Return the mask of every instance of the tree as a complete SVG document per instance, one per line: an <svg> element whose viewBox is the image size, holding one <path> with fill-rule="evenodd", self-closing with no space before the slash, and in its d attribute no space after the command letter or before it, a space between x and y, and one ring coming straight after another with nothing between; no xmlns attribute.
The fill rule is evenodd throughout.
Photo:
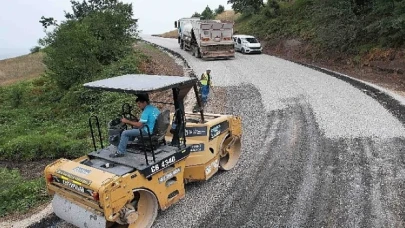
<svg viewBox="0 0 405 228"><path fill-rule="evenodd" d="M375 42L378 42L381 46L388 47L403 47L405 44L405 1L392 0L388 1L384 0L373 0L373 7L367 18L367 22L366 26L363 26L365 34Z"/></svg>
<svg viewBox="0 0 405 228"><path fill-rule="evenodd" d="M258 13L260 10L264 5L263 0L228 0L227 4L232 4L232 8L235 12L236 13L249 13L247 14L254 13Z"/></svg>
<svg viewBox="0 0 405 228"><path fill-rule="evenodd" d="M42 17L40 21L46 29L49 25L56 25L55 31L46 34L48 35L39 42L43 45L48 47L44 51L46 54L44 62L49 70L48 73L57 83L62 89L69 89L72 85L90 80L98 75L105 66L117 61L132 52L132 45L137 35L137 20L133 19L132 4L125 4L115 0L90 0L81 2L71 0L73 13L64 13L67 20L57 25L52 18L48 18Z"/></svg>
<svg viewBox="0 0 405 228"><path fill-rule="evenodd" d="M214 13L213 12L208 5L207 6L203 12L201 14L201 19L205 20L214 19L215 17Z"/></svg>
<svg viewBox="0 0 405 228"><path fill-rule="evenodd" d="M53 17L47 18L46 18L43 16L42 16L40 21L39 21L43 26L46 30L49 26L57 26L57 22Z"/></svg>
<svg viewBox="0 0 405 228"><path fill-rule="evenodd" d="M41 47L39 46L35 46L31 48L30 51L31 54L39 52L41 49Z"/></svg>
<svg viewBox="0 0 405 228"><path fill-rule="evenodd" d="M223 5L219 5L217 9L215 9L215 14L218 15L224 12L225 10L224 6Z"/></svg>
<svg viewBox="0 0 405 228"><path fill-rule="evenodd" d="M201 16L201 14L197 12L195 12L192 16L192 17L196 17L200 18Z"/></svg>

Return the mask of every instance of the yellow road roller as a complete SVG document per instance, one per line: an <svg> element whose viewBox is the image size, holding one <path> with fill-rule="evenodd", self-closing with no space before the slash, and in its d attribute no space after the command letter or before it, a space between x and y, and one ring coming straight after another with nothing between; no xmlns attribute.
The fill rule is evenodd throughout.
<svg viewBox="0 0 405 228"><path fill-rule="evenodd" d="M134 94L134 96L148 96L153 93L171 90L171 97L173 101L171 110L161 110L152 132L136 137L131 138L128 142L126 155L122 157L109 156L116 152L118 143L122 132L130 127L117 119L111 118L107 125L108 146L103 146L101 130L98 117L93 115L89 118L89 122L94 149L90 149L87 155L72 160L61 158L46 166L44 172L47 190L53 197L52 204L54 213L60 218L78 227L119 227L142 228L152 226L159 212L166 210L185 196L185 183L208 180L221 169L230 170L237 164L241 151L242 124L240 116L204 113L202 109L197 86L198 79L193 77L135 74L128 74L83 84L85 88ZM189 113L184 111L184 99L193 88L199 109L199 113ZM122 106L121 114L133 118L133 111L129 104L125 102ZM97 148L95 142L97 137L93 128L97 128L101 148Z"/></svg>

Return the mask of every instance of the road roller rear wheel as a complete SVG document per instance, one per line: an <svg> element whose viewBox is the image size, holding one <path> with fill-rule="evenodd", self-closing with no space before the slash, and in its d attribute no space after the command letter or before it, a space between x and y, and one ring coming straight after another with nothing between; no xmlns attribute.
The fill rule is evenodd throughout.
<svg viewBox="0 0 405 228"><path fill-rule="evenodd" d="M157 216L158 212L158 202L154 194L148 190L142 189L135 189L134 192L135 199L131 203L126 205L122 212L123 215L117 223L122 224L113 227L120 228L150 228L153 224Z"/></svg>
<svg viewBox="0 0 405 228"><path fill-rule="evenodd" d="M229 136L227 136L222 143L220 147L220 154L221 156L219 164L219 168L222 170L229 170L233 168L237 163L240 157L241 151L241 143L240 138Z"/></svg>

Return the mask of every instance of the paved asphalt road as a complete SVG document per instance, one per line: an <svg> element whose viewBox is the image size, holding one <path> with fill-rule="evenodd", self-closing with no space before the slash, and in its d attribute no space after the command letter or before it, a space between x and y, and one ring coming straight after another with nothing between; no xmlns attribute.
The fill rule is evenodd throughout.
<svg viewBox="0 0 405 228"><path fill-rule="evenodd" d="M143 36L144 40L166 47L183 55L198 76L207 68L212 70L214 85L226 88L227 97L224 105L228 113L241 115L243 119L243 149L241 158L237 166L232 171L221 173L205 183L187 185L186 190L186 198L158 216L154 227L405 227L405 131L402 119L394 116L374 98L346 82L320 72L268 55L244 55L237 53L235 60L203 61L180 49L177 40L147 36Z"/></svg>

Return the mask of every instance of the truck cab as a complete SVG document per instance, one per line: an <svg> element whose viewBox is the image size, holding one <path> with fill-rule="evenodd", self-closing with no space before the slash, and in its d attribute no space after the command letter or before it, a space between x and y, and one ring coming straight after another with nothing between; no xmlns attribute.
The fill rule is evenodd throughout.
<svg viewBox="0 0 405 228"><path fill-rule="evenodd" d="M239 51L244 54L251 53L257 53L261 54L263 49L261 44L259 40L255 37L250 35L233 35L232 38L234 42L235 47L235 51Z"/></svg>

